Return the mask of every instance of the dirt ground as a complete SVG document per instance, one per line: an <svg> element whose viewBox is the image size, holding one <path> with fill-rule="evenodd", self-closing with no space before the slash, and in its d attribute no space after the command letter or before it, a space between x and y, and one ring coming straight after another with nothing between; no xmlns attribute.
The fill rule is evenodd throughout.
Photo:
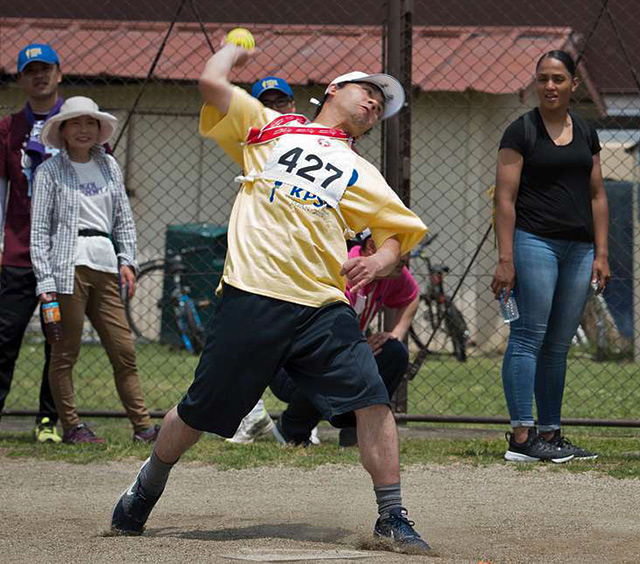
<svg viewBox="0 0 640 564"><path fill-rule="evenodd" d="M228 555L293 550L305 551L360 550L366 545L375 517L375 503L367 475L358 467L327 466L311 471L288 468L266 468L224 472L203 464L185 463L174 468L167 490L151 516L144 537L105 537L114 500L131 482L139 466L138 461L82 465L27 459L11 460L0 455L0 559L1 563L150 562L241 562L227 559ZM563 564L640 563L640 480L617 480L594 474L556 473L541 465L525 473L498 463L485 469L468 466L409 466L404 473L403 494L413 520L438 553L432 558L371 551L361 560L327 560L331 562L395 563L431 562L435 564L478 563L483 555L492 563L554 563Z"/></svg>

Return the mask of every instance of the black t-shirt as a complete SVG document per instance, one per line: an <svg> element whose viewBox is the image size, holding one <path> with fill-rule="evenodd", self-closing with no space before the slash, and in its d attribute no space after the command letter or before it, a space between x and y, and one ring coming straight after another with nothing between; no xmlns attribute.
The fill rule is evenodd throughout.
<svg viewBox="0 0 640 564"><path fill-rule="evenodd" d="M523 155L523 165L518 193L515 206L517 228L542 237L589 242L594 240L591 202L590 179L592 168L592 156L598 153L601 149L596 130L582 121L584 127L579 127L576 122L581 119L571 113L573 124L573 140L566 146L557 146L550 137L537 107L533 114L537 132L534 147L530 151L525 137L525 125L523 115L508 126L500 142L500 149L505 148L513 149ZM590 137L584 137L588 130Z"/></svg>

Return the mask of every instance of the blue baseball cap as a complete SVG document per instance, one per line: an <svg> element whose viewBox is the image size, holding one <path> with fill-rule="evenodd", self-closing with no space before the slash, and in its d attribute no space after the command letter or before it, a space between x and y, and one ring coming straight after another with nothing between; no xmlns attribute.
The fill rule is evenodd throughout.
<svg viewBox="0 0 640 564"><path fill-rule="evenodd" d="M252 96L258 99L265 92L269 90L276 90L281 92L291 98L294 98L294 94L291 88L285 80L274 76L268 76L255 82L251 91Z"/></svg>
<svg viewBox="0 0 640 564"><path fill-rule="evenodd" d="M19 75L29 63L36 61L52 65L59 65L60 61L56 52L49 44L31 44L20 51L17 62L17 70Z"/></svg>

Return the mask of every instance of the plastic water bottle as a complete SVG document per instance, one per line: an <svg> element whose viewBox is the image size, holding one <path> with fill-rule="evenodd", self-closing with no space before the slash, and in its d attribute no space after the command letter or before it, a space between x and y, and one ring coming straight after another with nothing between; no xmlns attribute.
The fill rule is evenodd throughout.
<svg viewBox="0 0 640 564"><path fill-rule="evenodd" d="M359 316L364 310L366 305L367 297L366 295L362 293L358 293L356 297L356 300L354 305L354 309L355 313Z"/></svg>
<svg viewBox="0 0 640 564"><path fill-rule="evenodd" d="M498 299L499 299L499 305L501 314L505 323L511 323L519 318L519 313L515 296L513 288L510 293L509 297L505 302L505 292L503 288Z"/></svg>
<svg viewBox="0 0 640 564"><path fill-rule="evenodd" d="M41 307L44 321L44 329L46 338L49 344L53 344L61 340L62 336L62 332L61 317L59 304L56 300L51 302L43 303Z"/></svg>

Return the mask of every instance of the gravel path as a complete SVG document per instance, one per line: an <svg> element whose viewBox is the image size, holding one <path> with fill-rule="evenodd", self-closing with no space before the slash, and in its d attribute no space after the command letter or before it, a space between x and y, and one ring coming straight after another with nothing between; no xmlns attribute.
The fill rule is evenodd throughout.
<svg viewBox="0 0 640 564"><path fill-rule="evenodd" d="M310 551L359 550L366 547L375 517L375 503L367 475L358 467L327 466L311 471L288 468L265 468L223 472L202 464L188 463L179 465L172 474L168 488L149 520L147 533L141 538L105 537L113 502L132 480L140 464L136 461L82 465L26 459L13 460L0 456L0 560L3 564L43 562L58 563L185 562L234 563L224 556L250 552L296 550ZM326 562L400 563L429 562L436 564L473 563L485 556L493 563L524 563L592 564L640 562L640 480L617 480L591 473L552 472L542 465L524 473L501 464L483 468L467 466L410 466L404 473L404 498L416 527L438 552L435 558L368 552L369 557L359 560L330 560Z"/></svg>

